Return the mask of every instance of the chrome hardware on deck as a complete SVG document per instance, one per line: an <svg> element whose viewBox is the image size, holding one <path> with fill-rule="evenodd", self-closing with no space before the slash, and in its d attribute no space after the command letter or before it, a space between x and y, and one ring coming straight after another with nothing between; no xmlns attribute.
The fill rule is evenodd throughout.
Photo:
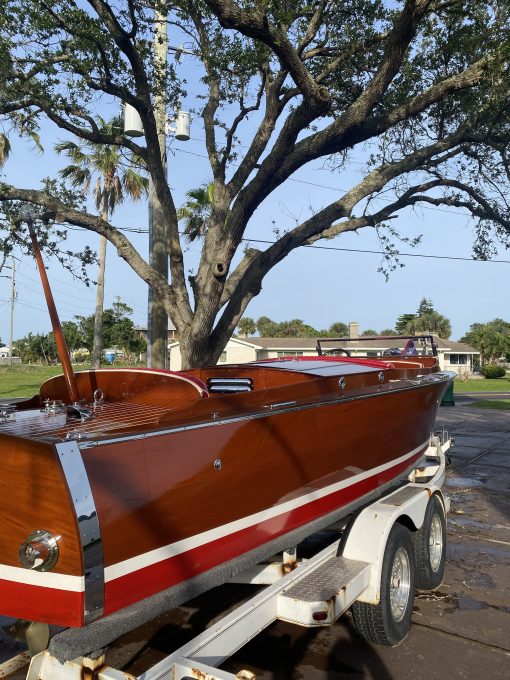
<svg viewBox="0 0 510 680"><path fill-rule="evenodd" d="M66 407L61 400L50 400L49 398L44 401L44 408L40 410L48 416L54 416L60 413L66 413L67 411Z"/></svg>
<svg viewBox="0 0 510 680"><path fill-rule="evenodd" d="M281 408L283 408L289 406L293 406L297 403L294 399L293 401L278 402L267 405L264 405L263 408L270 410L275 410Z"/></svg>
<svg viewBox="0 0 510 680"><path fill-rule="evenodd" d="M207 382L207 386L210 393L228 393L249 392L253 390L253 382L252 378L209 378Z"/></svg>
<svg viewBox="0 0 510 680"><path fill-rule="evenodd" d="M104 393L102 389L96 389L93 394L94 406L100 405L104 403Z"/></svg>
<svg viewBox="0 0 510 680"><path fill-rule="evenodd" d="M80 418L81 422L85 422L91 418L93 414L92 410L86 407L80 402L76 402L71 405L67 407L67 413L69 417L73 418Z"/></svg>
<svg viewBox="0 0 510 680"><path fill-rule="evenodd" d="M15 418L16 406L12 404L0 404L0 419L7 420L11 418Z"/></svg>

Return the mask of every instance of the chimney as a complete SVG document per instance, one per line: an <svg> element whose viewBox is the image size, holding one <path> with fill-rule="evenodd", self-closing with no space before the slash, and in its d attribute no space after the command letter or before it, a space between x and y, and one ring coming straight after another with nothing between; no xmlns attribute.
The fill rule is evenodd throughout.
<svg viewBox="0 0 510 680"><path fill-rule="evenodd" d="M348 326L349 330L349 338L354 339L358 338L359 336L359 323L357 322L349 322Z"/></svg>

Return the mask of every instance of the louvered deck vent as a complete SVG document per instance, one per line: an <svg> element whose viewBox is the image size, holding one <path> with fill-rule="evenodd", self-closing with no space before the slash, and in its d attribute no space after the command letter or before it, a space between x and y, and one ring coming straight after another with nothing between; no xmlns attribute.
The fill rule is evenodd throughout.
<svg viewBox="0 0 510 680"><path fill-rule="evenodd" d="M253 390L253 380L250 378L209 378L207 382L209 393L227 393L248 392Z"/></svg>

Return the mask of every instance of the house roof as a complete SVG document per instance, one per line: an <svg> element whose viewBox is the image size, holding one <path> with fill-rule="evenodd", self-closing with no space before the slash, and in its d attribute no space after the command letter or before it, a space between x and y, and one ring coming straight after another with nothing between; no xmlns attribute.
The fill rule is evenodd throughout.
<svg viewBox="0 0 510 680"><path fill-rule="evenodd" d="M270 350L315 350L317 342L317 338L269 337L251 337L245 339L245 342L258 348ZM341 338L339 340L349 340L345 345L354 349L385 349L393 347L404 347L406 341L386 337L382 338L378 336L364 336L357 339ZM479 354L478 350L464 343L444 339L434 336L438 349L444 352L449 352L471 354Z"/></svg>
<svg viewBox="0 0 510 680"><path fill-rule="evenodd" d="M137 325L133 327L135 331L147 333L147 326L145 325ZM171 319L168 319L168 331L175 331L176 329Z"/></svg>

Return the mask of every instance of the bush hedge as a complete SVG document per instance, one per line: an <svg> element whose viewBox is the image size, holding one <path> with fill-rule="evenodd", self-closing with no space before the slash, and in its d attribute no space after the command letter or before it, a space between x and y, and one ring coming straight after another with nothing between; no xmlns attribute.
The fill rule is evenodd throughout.
<svg viewBox="0 0 510 680"><path fill-rule="evenodd" d="M485 378L490 378L492 379L505 377L506 371L504 367L495 365L486 365L483 370L483 374Z"/></svg>

